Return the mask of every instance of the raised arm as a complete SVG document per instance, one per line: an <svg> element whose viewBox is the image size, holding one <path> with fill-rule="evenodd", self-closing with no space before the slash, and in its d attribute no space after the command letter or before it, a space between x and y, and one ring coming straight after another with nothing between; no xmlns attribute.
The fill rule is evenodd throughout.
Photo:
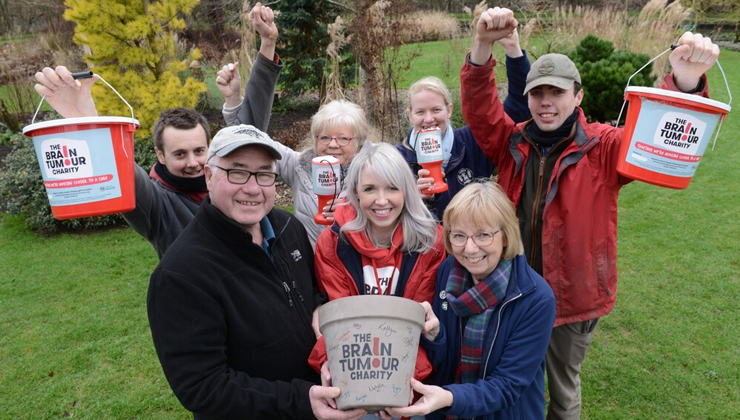
<svg viewBox="0 0 740 420"><path fill-rule="evenodd" d="M517 24L512 12L507 9L495 8L487 10L483 13L476 27L475 39L468 58L461 71L461 94L463 115L469 126L476 141L487 157L496 165L499 161L499 155L505 151L508 138L515 126L514 122L504 113L503 107L498 97L493 68L495 61L492 56L492 46L494 42L507 36L515 29Z"/></svg>
<svg viewBox="0 0 740 420"><path fill-rule="evenodd" d="M481 65L487 62L491 56L493 43L512 34L517 27L518 23L514 17L510 9L496 7L483 12L476 26L476 32L474 42L470 54L470 61L475 64Z"/></svg>
<svg viewBox="0 0 740 420"><path fill-rule="evenodd" d="M516 124L527 120L531 118L531 113L529 109L526 95L524 95L524 89L526 85L526 78L531 66L529 59L526 54L521 48L517 28L510 35L496 41L503 46L506 56L506 71L508 83L508 94L504 102L504 109L506 113Z"/></svg>
<svg viewBox="0 0 740 420"><path fill-rule="evenodd" d="M250 21L260 36L261 42L258 56L253 65L243 99L240 95L241 82L238 70L238 63L231 63L224 66L217 74L216 83L225 99L223 114L227 125L250 124L264 131L267 130L276 86L282 65L274 50L278 36L278 30L274 22L274 13L269 7L263 6L258 2L249 14Z"/></svg>

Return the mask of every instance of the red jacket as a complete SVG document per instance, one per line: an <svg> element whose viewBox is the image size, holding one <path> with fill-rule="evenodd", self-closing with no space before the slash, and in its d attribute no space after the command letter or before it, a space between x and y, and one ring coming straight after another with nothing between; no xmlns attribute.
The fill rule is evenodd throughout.
<svg viewBox="0 0 740 420"><path fill-rule="evenodd" d="M619 189L631 180L618 174L616 168L624 130L598 123L588 124L580 108L574 139L555 164L552 177L548 182L546 201L543 214L542 239L543 276L550 285L556 297L557 307L555 326L597 318L609 313L615 304L617 284L617 203ZM461 71L461 89L463 114L482 150L498 167L498 181L517 208L521 197L525 170L532 146L522 136L521 131L530 121L515 125L505 113L498 98L493 69L496 60L492 60L479 67L466 62ZM663 89L678 90L670 73L663 82ZM704 88L701 94L708 97L707 81L703 76Z"/></svg>
<svg viewBox="0 0 740 420"><path fill-rule="evenodd" d="M401 246L403 239L402 225L398 227L394 233L390 251L374 248L365 233L351 233L345 234L348 240L339 239L339 228L356 217L354 206L338 206L334 215L336 222L331 228L323 231L318 238L315 253L315 270L319 289L327 294L329 300L364 294L364 286L362 257L381 260L388 254L392 255ZM433 249L423 254L415 253L403 253L395 295L421 302L433 302L437 268L446 256L442 239L443 228L438 224L437 236ZM309 363L317 372L326 359L325 339L321 337L317 342L309 358ZM424 351L419 347L414 377L420 381L431 373L432 367Z"/></svg>

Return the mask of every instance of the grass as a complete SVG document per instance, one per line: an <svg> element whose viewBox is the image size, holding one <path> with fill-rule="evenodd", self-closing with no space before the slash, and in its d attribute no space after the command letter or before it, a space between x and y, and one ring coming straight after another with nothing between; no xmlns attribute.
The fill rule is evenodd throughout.
<svg viewBox="0 0 740 420"><path fill-rule="evenodd" d="M9 44L13 44L25 42L31 39L33 39L37 36L34 34L29 34L15 34L11 35L7 34L0 35L0 45Z"/></svg>
<svg viewBox="0 0 740 420"><path fill-rule="evenodd" d="M419 56L412 60L410 70L403 75L398 84L399 89L407 89L414 82L424 77L432 75L440 78L450 89L459 89L460 85L459 73L472 44L472 38L466 36L458 39L404 45L402 52L413 53L419 52ZM542 37L532 37L529 41L531 45L528 49L530 60L534 61L538 56L550 52ZM497 60L496 73L498 81L506 79L504 63L505 59L505 52L499 44L494 44L494 55Z"/></svg>
<svg viewBox="0 0 740 420"><path fill-rule="evenodd" d="M715 150L708 149L689 188L682 190L665 189L638 182L626 186L620 195L619 244L619 292L615 310L598 325L589 355L583 367L583 419L734 419L740 411L738 380L740 376L740 355L737 301L740 297L740 229L737 224L740 193L738 186L740 152L736 146L740 119L737 113L728 115ZM709 74L712 97L727 102L727 93L719 72L714 68ZM740 68L740 53L722 51L720 61L725 69ZM730 87L735 92L740 92L740 80L733 78Z"/></svg>
<svg viewBox="0 0 740 420"><path fill-rule="evenodd" d="M635 182L625 187L620 198L619 262L620 278L616 309L598 323L591 351L583 367L583 420L649 419L731 419L740 414L740 353L737 303L740 299L740 229L737 223L740 205L738 136L740 121L737 111L726 119L715 151L708 150L689 189L677 191ZM80 418L85 419L192 419L178 403L164 378L152 345L146 314L146 294L149 275L158 262L151 245L128 228L88 234L63 234L47 238L27 232L20 218L0 214L0 268L0 326L3 332L0 342L0 409L3 418L26 419ZM734 77L740 67L740 53L723 51L720 59L737 96L740 91L740 79ZM717 70L709 72L713 98L728 99ZM443 59L429 61L420 72L439 75ZM430 50L449 48L434 42ZM459 67L449 77L454 80Z"/></svg>
<svg viewBox="0 0 740 420"><path fill-rule="evenodd" d="M157 263L156 255L146 241L128 228L92 234L66 234L45 238L27 232L20 217L3 216L0 237L4 250L0 258L3 274L0 284L0 324L4 333L0 341L0 358L4 361L0 381L3 396L0 400L0 408L5 418L45 419L71 417L98 419L128 418L183 419L190 417L173 396L159 366L152 343L146 315L146 294L149 275Z"/></svg>

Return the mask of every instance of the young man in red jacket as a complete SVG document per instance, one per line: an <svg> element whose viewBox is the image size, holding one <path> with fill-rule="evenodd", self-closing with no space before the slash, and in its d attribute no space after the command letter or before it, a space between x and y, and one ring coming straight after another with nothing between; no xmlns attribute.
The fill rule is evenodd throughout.
<svg viewBox="0 0 740 420"><path fill-rule="evenodd" d="M557 301L557 313L546 360L550 402L547 419L579 419L581 399L579 374L598 318L609 313L615 304L617 280L617 201L619 190L630 181L615 171L624 130L600 123L589 124L579 106L583 97L580 75L570 58L560 54L548 54L541 57L531 66L525 89L533 119L517 125L506 116L496 93L492 43L515 30L518 23L509 9L493 8L483 13L478 23L474 42L461 74L462 102L463 114L482 150L499 168L498 180L517 208L527 260L551 285ZM662 88L707 96L708 88L705 73L716 61L720 49L707 38L686 32L669 58L674 71L665 78Z"/></svg>

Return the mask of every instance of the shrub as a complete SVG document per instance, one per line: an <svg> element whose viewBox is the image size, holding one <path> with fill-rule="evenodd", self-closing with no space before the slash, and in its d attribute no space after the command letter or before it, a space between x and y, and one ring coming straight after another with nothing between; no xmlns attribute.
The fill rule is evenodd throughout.
<svg viewBox="0 0 740 420"><path fill-rule="evenodd" d="M33 230L47 233L72 230L76 231L89 230L124 224L124 220L120 214L68 220L58 220L53 218L33 144L30 138L19 134L5 134L2 144L9 144L13 150L5 157L3 168L0 172L0 196L3 200L0 206L10 214L23 214L26 218L26 225ZM149 169L157 159L150 138L135 142L134 150L136 161L144 168Z"/></svg>
<svg viewBox="0 0 740 420"><path fill-rule="evenodd" d="M89 47L91 52L85 55L85 62L95 66L95 71L120 92L134 108L141 125L140 132L146 135L162 110L178 107L192 108L196 105L199 95L206 91L205 84L189 77L188 62L182 62L176 57L175 38L177 31L184 29L185 23L179 16L190 12L199 0L164 0L144 2L130 2L123 0L67 0L68 9L64 12L64 18L76 23L74 39L77 44ZM128 115L129 111L125 104L103 83L96 83L92 88L98 110L102 115ZM195 61L200 59L200 50L193 49L188 60Z"/></svg>
<svg viewBox="0 0 740 420"><path fill-rule="evenodd" d="M579 71L583 85L584 93L582 107L586 115L597 121L608 121L616 119L623 100L623 91L630 76L650 59L646 54L639 54L624 50L614 51L613 43L598 38L592 35L588 35L580 42L575 51L569 54ZM656 79L655 75L651 77L652 63L644 69L631 80L630 85L635 86L652 86Z"/></svg>

